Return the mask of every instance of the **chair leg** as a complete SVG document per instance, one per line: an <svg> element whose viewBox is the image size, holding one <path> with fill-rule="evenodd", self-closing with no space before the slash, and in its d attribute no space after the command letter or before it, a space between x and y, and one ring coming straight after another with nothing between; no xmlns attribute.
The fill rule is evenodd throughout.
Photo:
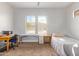
<svg viewBox="0 0 79 59"><path fill-rule="evenodd" d="M13 45L16 43L11 43L12 49L15 50L15 46Z"/></svg>
<svg viewBox="0 0 79 59"><path fill-rule="evenodd" d="M15 50L15 47L12 47L13 50Z"/></svg>
<svg viewBox="0 0 79 59"><path fill-rule="evenodd" d="M17 42L16 45L17 48L19 46Z"/></svg>

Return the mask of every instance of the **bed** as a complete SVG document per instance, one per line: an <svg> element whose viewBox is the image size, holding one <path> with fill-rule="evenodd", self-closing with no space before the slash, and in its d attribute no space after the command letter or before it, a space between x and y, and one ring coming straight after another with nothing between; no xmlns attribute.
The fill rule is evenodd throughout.
<svg viewBox="0 0 79 59"><path fill-rule="evenodd" d="M69 37L64 36L62 37L58 37L52 36L51 42L51 46L54 48L57 53L57 55L62 56L73 56L74 54L74 52L72 50L74 44L78 44L79 46L79 41ZM78 48L78 50L79 50L79 49Z"/></svg>

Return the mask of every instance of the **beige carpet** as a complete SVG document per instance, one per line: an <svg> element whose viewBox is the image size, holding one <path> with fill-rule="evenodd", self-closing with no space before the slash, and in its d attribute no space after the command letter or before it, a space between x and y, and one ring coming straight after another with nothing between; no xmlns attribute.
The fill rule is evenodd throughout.
<svg viewBox="0 0 79 59"><path fill-rule="evenodd" d="M2 52L4 56L56 56L56 54L51 46L48 44L39 45L38 43L22 43L24 44L20 44L19 47L16 47L15 50L11 49L7 52L5 51L6 52Z"/></svg>

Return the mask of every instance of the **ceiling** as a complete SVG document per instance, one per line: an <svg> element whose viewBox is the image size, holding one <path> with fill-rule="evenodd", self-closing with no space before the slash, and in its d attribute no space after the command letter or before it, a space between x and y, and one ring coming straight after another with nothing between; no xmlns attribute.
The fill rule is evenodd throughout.
<svg viewBox="0 0 79 59"><path fill-rule="evenodd" d="M16 8L62 8L66 7L72 3L70 2L8 2L9 4Z"/></svg>

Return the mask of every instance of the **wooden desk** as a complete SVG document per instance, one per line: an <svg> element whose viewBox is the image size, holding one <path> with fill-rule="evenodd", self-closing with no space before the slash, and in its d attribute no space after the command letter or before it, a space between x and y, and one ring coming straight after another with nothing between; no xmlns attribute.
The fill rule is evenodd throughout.
<svg viewBox="0 0 79 59"><path fill-rule="evenodd" d="M6 41L5 40L8 42L6 44L7 48L7 52L9 50L9 46L10 44L9 39L10 41L10 36L2 36L1 38L0 36L0 41L4 41L2 40Z"/></svg>
<svg viewBox="0 0 79 59"><path fill-rule="evenodd" d="M35 34L36 35L28 34L21 34L21 36L20 34L18 38L20 39L20 43L22 43L23 38L32 37L33 38L34 36L37 40L38 38L38 44L39 42L39 35Z"/></svg>

